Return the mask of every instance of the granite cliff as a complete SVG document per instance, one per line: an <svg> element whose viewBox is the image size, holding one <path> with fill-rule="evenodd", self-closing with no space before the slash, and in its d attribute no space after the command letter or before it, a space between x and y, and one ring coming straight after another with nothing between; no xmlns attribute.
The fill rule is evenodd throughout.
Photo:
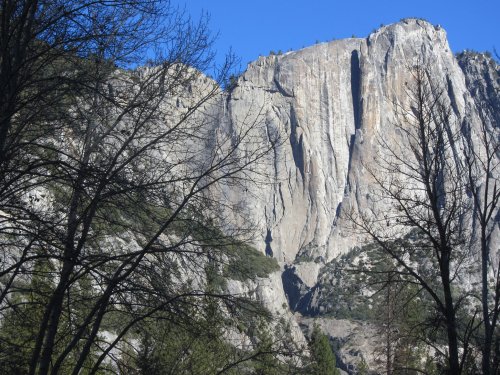
<svg viewBox="0 0 500 375"><path fill-rule="evenodd" d="M278 260L282 267L282 284L274 288L275 298L266 298L267 304L283 302L282 291L287 295L290 309L306 315L317 315L328 310L329 301L323 285L334 277L328 273L336 258L366 244L366 239L352 231L343 213L346 208L357 211L384 212L384 203L374 198L374 182L363 166L372 160L378 154L387 152L377 140L381 135L391 142L399 142L394 126L396 102L404 101L404 85L410 78L409 67L419 63L425 65L436 83L445 89L445 101L452 107L457 126L465 121L470 124L473 139L479 131L479 106L486 101L491 104L487 115L488 121L498 123L500 111L500 68L492 58L479 53L465 52L455 56L448 43L445 30L420 19L404 19L397 23L382 27L365 38L352 38L322 43L297 51L263 57L250 64L224 98L225 102L221 122L232 128L252 117L261 129L258 142L272 142L275 134L283 134L283 142L277 143L274 154L257 168L267 179L265 184L249 184L230 193L230 198L244 208L246 218L255 224L257 236L254 242L255 247ZM253 146L249 143L242 152L250 152Z"/></svg>
<svg viewBox="0 0 500 375"><path fill-rule="evenodd" d="M445 31L440 27L419 19L406 19L397 23L382 27L365 38L353 38L321 43L299 51L262 57L250 64L233 89L227 94L225 115L236 127L242 116L249 116L249 110L258 111L265 129L261 142L270 142L265 136L273 132L283 132L287 140L280 144L263 172L272 177L265 186L250 184L236 195L245 205L248 215L258 226L259 237L255 242L256 247L278 259L284 265L295 265L297 274L307 286L314 285L320 264L325 263L361 243L362 239L347 231L342 215L343 207L354 207L359 210L368 210L377 204L370 197L373 183L363 169L363 161L372 159L380 147L375 140L379 134L393 136L394 101L403 98L403 85L409 78L408 68L417 62L428 65L435 81L447 85L448 100L452 105L457 117L466 117L474 123L477 119L476 101L488 98L498 107L499 67L492 59L473 53L463 53L456 58L448 44ZM498 110L491 114L498 119Z"/></svg>

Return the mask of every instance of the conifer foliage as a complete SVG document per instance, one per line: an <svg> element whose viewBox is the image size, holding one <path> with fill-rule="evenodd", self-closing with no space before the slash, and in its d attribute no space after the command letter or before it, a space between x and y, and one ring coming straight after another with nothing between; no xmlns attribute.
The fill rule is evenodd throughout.
<svg viewBox="0 0 500 375"><path fill-rule="evenodd" d="M324 333L322 333L318 325L314 325L310 343L310 353L311 357L310 374L315 375L338 375L340 374L336 366L335 356L330 345L328 338Z"/></svg>

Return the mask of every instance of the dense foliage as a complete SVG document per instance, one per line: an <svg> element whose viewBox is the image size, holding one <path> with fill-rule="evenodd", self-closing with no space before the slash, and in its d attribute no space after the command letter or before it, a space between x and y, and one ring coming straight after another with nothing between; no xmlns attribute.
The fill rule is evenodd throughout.
<svg viewBox="0 0 500 375"><path fill-rule="evenodd" d="M315 325L311 337L310 349L312 362L309 369L311 375L339 375L339 372L336 366L335 356L332 350L327 336L320 331L319 326Z"/></svg>

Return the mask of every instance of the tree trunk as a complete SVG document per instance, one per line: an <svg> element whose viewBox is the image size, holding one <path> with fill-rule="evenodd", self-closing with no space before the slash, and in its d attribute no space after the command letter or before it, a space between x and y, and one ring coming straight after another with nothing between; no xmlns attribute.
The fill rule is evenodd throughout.
<svg viewBox="0 0 500 375"><path fill-rule="evenodd" d="M448 343L449 357L449 374L457 375L460 374L460 366L458 348L458 340L456 320L455 311L453 302L450 282L449 277L449 264L447 258L444 262L442 270L443 271L442 276L443 289L445 301L445 314Z"/></svg>
<svg viewBox="0 0 500 375"><path fill-rule="evenodd" d="M482 371L483 375L489 375L491 372L491 350L492 346L493 330L491 325L489 313L488 294L488 249L486 237L485 226L482 224L481 239L481 255L482 289L482 307L483 313L484 335L484 341L482 353Z"/></svg>
<svg viewBox="0 0 500 375"><path fill-rule="evenodd" d="M39 374L44 375L48 374L54 348L55 338L59 327L59 323L62 312L65 292L68 286L68 282L74 269L76 260L78 256L75 249L75 237L78 227L78 211L81 197L83 194L83 185L85 177L85 168L80 169L75 185L75 189L71 201L68 217L68 229L65 241L62 270L61 275L50 301L46 308L45 315L49 320L42 322L38 337L38 341L36 346L38 350L34 351L31 368L31 375L36 372L37 363L39 363ZM83 165L85 166L88 161L88 152L84 156Z"/></svg>

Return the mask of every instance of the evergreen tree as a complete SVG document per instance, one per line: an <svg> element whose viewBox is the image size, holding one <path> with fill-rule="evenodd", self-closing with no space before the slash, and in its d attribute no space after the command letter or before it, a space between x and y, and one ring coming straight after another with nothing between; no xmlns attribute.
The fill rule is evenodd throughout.
<svg viewBox="0 0 500 375"><path fill-rule="evenodd" d="M327 336L321 332L318 325L314 325L310 343L310 351L312 363L311 364L311 375L339 375L339 372L336 368L335 356L330 346L329 341Z"/></svg>
<svg viewBox="0 0 500 375"><path fill-rule="evenodd" d="M256 352L261 354L256 359L254 370L255 375L278 375L284 373L285 371L280 362L273 353L273 337L264 321L260 323L256 330L255 335L259 341L256 348Z"/></svg>

